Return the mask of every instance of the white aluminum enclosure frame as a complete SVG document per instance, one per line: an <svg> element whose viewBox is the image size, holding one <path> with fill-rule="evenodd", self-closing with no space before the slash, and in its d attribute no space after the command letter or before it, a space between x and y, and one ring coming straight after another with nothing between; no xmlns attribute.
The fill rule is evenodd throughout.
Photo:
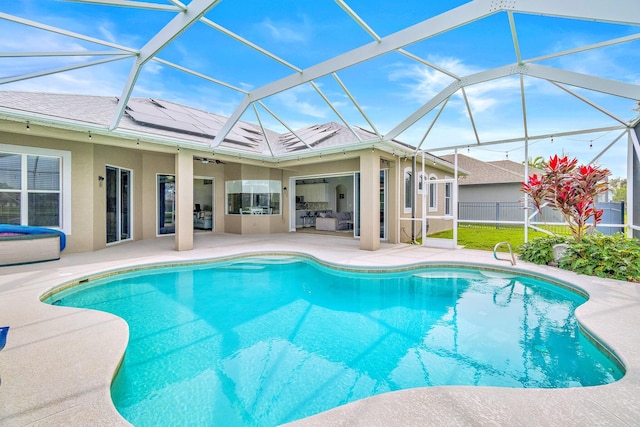
<svg viewBox="0 0 640 427"><path fill-rule="evenodd" d="M293 133L295 126L279 112L268 108L263 101L269 97L307 84L356 137L357 142L335 149L339 151L361 149L366 143L391 153L393 146L389 144L433 111L438 111L430 127L420 133L425 136L415 145L414 156L422 150L431 152L463 148L469 145L449 141L437 143L429 139L429 133L447 102L454 95L459 94L464 102L477 147L517 142L526 143L546 137L616 131L616 137L604 151L621 139L619 135L628 134L628 162L634 154L640 157L640 147L632 129L640 123L640 116L622 117L574 90L578 88L640 102L640 83L600 77L542 65L544 61L613 46L620 46L640 40L640 32L572 48L543 56L528 58L523 56L514 15L533 15L634 26L640 28L640 17L637 0L513 0L505 3L492 0L474 0L382 37L344 0L334 0L340 10L361 28L371 41L305 68L291 62L228 29L206 16L220 4L220 0L192 0L186 4L179 0L153 1L109 0L62 0L70 3L99 5L116 8L133 8L167 15L166 25L146 40L137 40L138 46L127 46L7 13L0 10L0 19L19 25L100 46L100 50L46 52L42 51L0 51L0 58L79 57L87 60L66 66L31 70L15 76L0 76L0 90L7 84L80 69L95 67L109 62L135 59L121 92L111 122L107 127L48 117L42 119L48 122L96 133L111 134L134 139L142 136L118 127L144 65L154 61L200 79L206 84L220 85L243 96L211 143L211 149L224 154L225 149L220 145L249 108L253 109L257 122L262 126L257 107L261 108ZM361 100L356 98L338 74L342 71L390 53L396 53L447 76L454 81L383 134L378 130L382 127L368 116ZM197 23L250 49L290 70L291 74L249 90L237 84L161 58L163 50L176 41L181 34ZM412 45L498 14L507 15L515 62L464 75L435 64L406 50ZM525 77L548 82L588 106L611 118L616 123L612 126L573 130L561 133L531 135L528 128L524 85L521 80ZM479 136L476 120L469 105L466 89L474 85L509 77L519 76L523 116L523 134L507 139L484 140ZM323 94L318 79L332 76L345 96L373 130L371 140L362 140L342 113L342 108ZM268 152L260 156L260 160L274 163L317 154L317 148L300 137L307 150L303 153L277 155L270 145ZM12 120L29 120L29 115L21 111L0 108L0 118ZM174 142L157 138L157 143L170 144ZM639 224L631 224L629 230L638 228ZM629 210L634 204L628 199Z"/></svg>

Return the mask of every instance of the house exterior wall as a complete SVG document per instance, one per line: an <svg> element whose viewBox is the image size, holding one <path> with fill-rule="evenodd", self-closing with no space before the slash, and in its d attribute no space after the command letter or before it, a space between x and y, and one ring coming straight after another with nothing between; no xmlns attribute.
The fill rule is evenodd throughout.
<svg viewBox="0 0 640 427"><path fill-rule="evenodd" d="M415 199L415 216L416 220L411 220L412 215L410 210L404 208L405 187L404 174L406 169L411 168L411 159L407 158L398 161L398 171L395 175L394 186L400 190L394 192L395 196L394 204L390 207L396 211L400 220L397 232L395 233L399 242L411 242L413 234L414 239L422 238L423 197L425 198L426 210L425 214L428 216L444 216L445 208L445 187L443 183L436 184L436 209L432 211L429 207L429 182L425 181L425 188L422 193L418 193ZM434 177L439 180L442 179L451 178L452 171L443 169L439 164L434 165L429 161L425 161L425 177ZM428 218L428 235L452 228L453 224L452 220L448 220L437 218ZM421 158L417 158L416 173L421 175L422 171ZM412 222L415 223L415 232L412 234Z"/></svg>
<svg viewBox="0 0 640 427"><path fill-rule="evenodd" d="M93 239L95 220L94 216L95 210L96 193L99 185L97 175L94 171L94 147L90 144L82 144L49 136L41 136L36 132L28 135L11 133L0 131L0 152L4 144L21 147L37 148L59 150L71 152L71 232L67 232L67 251L72 252L83 252L95 250L96 246Z"/></svg>
<svg viewBox="0 0 640 427"><path fill-rule="evenodd" d="M95 185L95 191L93 192L92 215L94 221L93 226L93 250L104 248L106 240L106 185L102 182L98 182L97 176L105 176L106 166L111 166L132 170L132 198L131 202L132 208L132 234L133 240L139 240L143 238L142 227L146 218L143 208L143 200L142 173L143 157L142 153L105 145L91 144L85 144L92 149L92 157L87 163L93 163L93 174L89 175L86 171L78 170L78 175ZM74 198L81 198L82 194L74 193Z"/></svg>
<svg viewBox="0 0 640 427"><path fill-rule="evenodd" d="M157 174L175 175L175 160L173 154L155 153L142 153L142 169L134 173L134 181L142 186L140 205L134 204L134 209L140 211L141 221L142 236L139 238L137 232L135 240L142 239L149 239L157 236L157 226L158 222L157 215Z"/></svg>
<svg viewBox="0 0 640 427"><path fill-rule="evenodd" d="M520 191L521 185L520 183L506 183L502 184L498 183L493 183L491 184L463 185L459 185L459 202L518 202L524 199L523 193Z"/></svg>
<svg viewBox="0 0 640 427"><path fill-rule="evenodd" d="M401 159L386 153L367 149L353 152L332 154L321 157L283 162L276 167L272 164L262 165L255 161L248 161L217 155L223 163L210 162L206 164L197 161L193 162L192 176L202 176L214 179L214 211L215 231L242 234L264 234L288 232L290 227L291 204L292 190L284 191L293 177L332 175L350 175L344 181L347 191L348 209L355 211L353 204L355 190L351 176L361 170L361 157L366 157L366 175L361 175L361 188L367 188L366 199L361 199L361 224L367 224L371 230L360 230L373 235L366 236L363 249L375 250L379 245L379 236L373 229L379 230L379 219L372 222L379 213L379 169L387 169L386 215L388 223L387 240L394 243L405 240L397 220L411 216L402 211L404 189ZM27 132L23 123L3 122L0 134L0 152L3 144L20 147L61 150L71 153L71 230L67 238L66 253L95 251L106 247L106 183L97 178L106 176L106 167L111 166L131 171L131 240L151 239L157 237L157 178L159 174L176 175L176 158L178 151L176 147L158 145L95 134L90 140L86 132L34 126ZM281 215L248 215L226 214L225 181L242 179L281 180ZM443 186L439 186L439 211L443 209ZM445 176L445 171L433 169L428 173L435 173L441 178ZM183 148L182 156L199 154ZM431 230L439 228L437 220L431 223ZM421 203L417 204L416 214L421 216ZM335 201L335 187L330 197ZM182 208L183 213L192 209Z"/></svg>
<svg viewBox="0 0 640 427"><path fill-rule="evenodd" d="M380 246L380 186L379 182L380 166L380 157L378 152L370 151L365 151L360 157L360 169L361 173L360 184L360 249L367 250L377 250Z"/></svg>

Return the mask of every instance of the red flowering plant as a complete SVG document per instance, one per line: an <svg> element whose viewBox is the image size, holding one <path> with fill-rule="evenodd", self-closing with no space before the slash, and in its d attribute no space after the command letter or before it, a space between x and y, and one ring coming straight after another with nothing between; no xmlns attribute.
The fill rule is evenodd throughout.
<svg viewBox="0 0 640 427"><path fill-rule="evenodd" d="M596 227L602 218L603 210L595 208L595 202L598 195L608 191L608 185L606 179L611 173L608 169L595 166L577 166L577 159L570 159L566 156L560 157L555 155L544 163L544 173L539 177L535 174L529 177L527 182L522 183L521 191L530 196L536 209L540 211L545 205L550 205L560 212L567 223L575 240L581 240L584 235Z"/></svg>

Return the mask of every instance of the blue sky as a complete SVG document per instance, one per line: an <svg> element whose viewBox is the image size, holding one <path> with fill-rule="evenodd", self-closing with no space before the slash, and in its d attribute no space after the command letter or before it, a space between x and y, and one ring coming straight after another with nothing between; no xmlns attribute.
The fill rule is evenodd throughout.
<svg viewBox="0 0 640 427"><path fill-rule="evenodd" d="M332 0L296 1L223 0L205 17L299 68L303 69L373 41L371 37ZM380 132L385 134L454 80L450 77L395 51L336 73ZM17 0L0 4L1 12L137 49L141 47L173 17L174 13L53 0ZM159 53L158 57L249 91L294 73L288 68L198 21ZM507 14L500 13L406 47L406 51L455 74L463 76L517 62ZM527 59L638 33L637 27L519 14L514 17L522 57ZM228 116L232 113L244 94L184 73L153 60L146 64L136 84L133 96L166 99ZM614 126L617 122L544 80L524 77L529 135L552 134L589 127ZM523 135L523 116L517 75L465 88L480 140L485 141L515 137ZM119 96L134 60L130 59L2 85L0 90L21 90ZM462 145L461 152L485 160L510 159L521 162L524 158L522 143L476 147L467 109L461 96L455 95L447 103L422 147L441 155L437 147ZM538 62L542 65L639 84L640 70L636 64L640 51L640 42L635 41ZM351 0L346 2L381 38L467 2L408 0L402 2ZM292 128L340 120L308 83L264 99L264 104ZM107 50L105 47L0 19L0 52ZM531 141L530 157L568 153L586 164L618 136L619 132L548 138ZM97 59L67 56L36 58L0 58L0 78ZM370 128L333 76L326 76L314 82L350 124ZM625 120L635 117L634 101L574 88L576 92ZM599 160L613 171L615 176L625 176L626 136ZM397 138L417 146L438 112L438 107ZM259 107L260 117L267 127L284 131L277 119ZM250 108L242 119L256 123L256 116ZM157 3L170 5L169 1L153 0Z"/></svg>

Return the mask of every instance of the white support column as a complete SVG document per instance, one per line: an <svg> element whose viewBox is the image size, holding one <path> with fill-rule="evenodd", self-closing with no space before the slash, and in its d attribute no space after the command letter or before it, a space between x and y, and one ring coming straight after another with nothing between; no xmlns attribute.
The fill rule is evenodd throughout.
<svg viewBox="0 0 640 427"><path fill-rule="evenodd" d="M529 203L529 197L525 192L524 197L524 242L527 243L528 241L529 219L529 213L528 209ZM529 174L529 146L528 139L525 139L524 149L525 147L524 156L524 178L523 182L528 182Z"/></svg>
<svg viewBox="0 0 640 427"><path fill-rule="evenodd" d="M454 181L452 187L452 212L454 216L453 225L453 244L454 248L457 248L458 242L458 221L459 217L458 200L458 177L459 179L458 170L459 169L458 162L458 151L456 148L454 151Z"/></svg>
<svg viewBox="0 0 640 427"><path fill-rule="evenodd" d="M187 150L182 150L175 154L176 196L176 220L175 243L175 249L178 251L193 250L193 183L193 155Z"/></svg>
<svg viewBox="0 0 640 427"><path fill-rule="evenodd" d="M365 150L360 158L360 249L374 251L380 249L380 181L379 177L380 171L380 154L376 151Z"/></svg>
<svg viewBox="0 0 640 427"><path fill-rule="evenodd" d="M424 246L426 242L427 238L427 216L428 212L427 205L427 194L430 198L430 187L428 184L429 181L426 174L425 167L425 153L423 150L421 153L421 173L420 178L415 180L418 184L418 189L420 184L422 184L421 211L421 229L422 245Z"/></svg>
<svg viewBox="0 0 640 427"><path fill-rule="evenodd" d="M626 234L628 238L633 238L633 228L629 225L633 224L633 206L632 202L633 198L633 177L634 155L634 147L631 134L634 130L632 129L628 131L628 142L627 165L627 177L626 200L627 225L626 230Z"/></svg>
<svg viewBox="0 0 640 427"><path fill-rule="evenodd" d="M640 221L637 221L639 216L637 209L634 209L634 204L636 204L640 198L640 143L639 139L640 129L640 125L637 125L629 131L629 142L627 172L627 217L629 236L632 237L640 238Z"/></svg>

